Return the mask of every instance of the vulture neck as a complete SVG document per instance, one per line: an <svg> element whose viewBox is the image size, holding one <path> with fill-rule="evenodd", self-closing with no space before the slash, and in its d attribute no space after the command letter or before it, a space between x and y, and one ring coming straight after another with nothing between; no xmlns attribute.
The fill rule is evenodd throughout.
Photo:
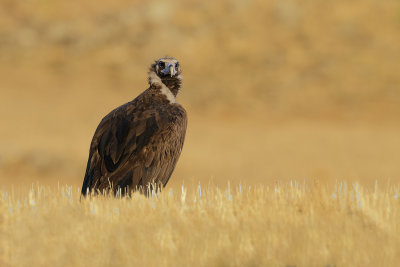
<svg viewBox="0 0 400 267"><path fill-rule="evenodd" d="M173 77L168 77L168 76L161 78L153 71L150 71L148 80L151 87L154 87L159 88L161 93L167 96L167 99L171 102L175 102L175 98L179 92L181 86L182 80L182 76L180 75Z"/></svg>
<svg viewBox="0 0 400 267"><path fill-rule="evenodd" d="M175 77L169 77L167 76L163 78L161 78L162 83L166 86L167 86L174 96L175 98L179 92L181 86L182 80L182 79L181 75L179 75Z"/></svg>

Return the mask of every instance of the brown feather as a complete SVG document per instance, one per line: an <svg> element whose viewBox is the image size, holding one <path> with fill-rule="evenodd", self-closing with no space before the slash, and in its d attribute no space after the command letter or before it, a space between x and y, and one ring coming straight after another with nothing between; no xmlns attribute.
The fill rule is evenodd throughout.
<svg viewBox="0 0 400 267"><path fill-rule="evenodd" d="M140 187L145 188L152 182L159 183L166 185L175 167L181 152L184 142L187 123L187 117L186 112L180 104L170 101L162 91L166 84L171 88L175 97L181 84L180 75L175 80L168 77L168 82L161 84L153 84L135 99L117 108L103 118L96 130L91 143L88 162L81 193L85 195L87 191L97 191L110 190L110 183L115 191L121 188L123 193L125 189L134 190Z"/></svg>

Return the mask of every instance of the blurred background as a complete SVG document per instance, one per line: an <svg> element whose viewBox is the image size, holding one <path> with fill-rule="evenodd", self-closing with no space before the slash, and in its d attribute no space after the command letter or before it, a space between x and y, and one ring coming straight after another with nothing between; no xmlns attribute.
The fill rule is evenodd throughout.
<svg viewBox="0 0 400 267"><path fill-rule="evenodd" d="M301 181L317 180L328 183L344 179L372 185L375 181L400 182L400 2L396 0L341 0L331 1L309 0L261 0L241 1L237 0L205 1L196 0L160 1L121 1L1 0L0 8L0 186L5 187L31 184L38 181L43 184L70 184L81 186L92 136L101 118L114 108L134 98L147 87L147 69L156 58L168 55L179 59L183 68L184 82L178 101L188 110L189 126L182 156L168 186L173 187L194 182L224 184L228 181L252 184L268 184L295 179Z"/></svg>

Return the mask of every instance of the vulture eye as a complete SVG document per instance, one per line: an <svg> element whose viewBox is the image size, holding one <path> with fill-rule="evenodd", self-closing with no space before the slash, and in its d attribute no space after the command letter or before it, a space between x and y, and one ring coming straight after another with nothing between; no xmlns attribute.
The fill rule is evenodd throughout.
<svg viewBox="0 0 400 267"><path fill-rule="evenodd" d="M175 66L176 70L180 69L179 68L179 62L177 62Z"/></svg>
<svg viewBox="0 0 400 267"><path fill-rule="evenodd" d="M165 63L161 61L158 63L158 64L160 68L164 69L165 67Z"/></svg>

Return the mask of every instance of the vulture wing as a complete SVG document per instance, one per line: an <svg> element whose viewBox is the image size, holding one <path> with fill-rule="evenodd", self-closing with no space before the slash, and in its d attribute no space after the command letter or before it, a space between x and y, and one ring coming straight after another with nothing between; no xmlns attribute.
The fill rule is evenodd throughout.
<svg viewBox="0 0 400 267"><path fill-rule="evenodd" d="M102 191L111 189L116 192L120 187L124 193L124 189L133 190L143 188L153 182L160 183L164 186L168 181L174 169L182 149L186 131L187 119L185 110L178 104L174 104L167 106L160 105L155 108L144 108L142 103L134 100L114 110L103 119L96 130L91 144L87 166L82 189L83 196L90 190Z"/></svg>

